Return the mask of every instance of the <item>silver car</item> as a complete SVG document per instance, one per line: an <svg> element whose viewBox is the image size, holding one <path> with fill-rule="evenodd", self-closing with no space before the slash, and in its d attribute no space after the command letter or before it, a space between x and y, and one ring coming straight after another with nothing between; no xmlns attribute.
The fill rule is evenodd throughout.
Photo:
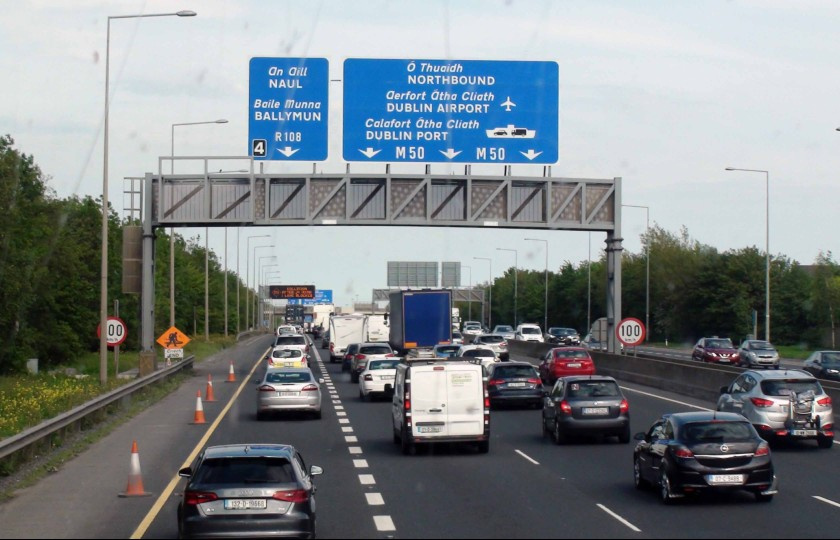
<svg viewBox="0 0 840 540"><path fill-rule="evenodd" d="M493 350L499 360L508 362L509 356L508 344L504 336L496 334L484 334L475 338L472 343L475 345L479 345Z"/></svg>
<svg viewBox="0 0 840 540"><path fill-rule="evenodd" d="M257 396L257 420L263 420L269 413L285 411L301 411L314 413L315 418L320 419L322 399L320 384L324 383L323 379L316 380L310 368L268 368L263 378L258 381Z"/></svg>
<svg viewBox="0 0 840 540"><path fill-rule="evenodd" d="M491 333L494 334L501 335L507 340L511 340L515 338L515 331L513 327L509 325L495 325Z"/></svg>
<svg viewBox="0 0 840 540"><path fill-rule="evenodd" d="M816 378L803 370L765 371L748 370L744 372L731 384L722 388L716 407L718 411L739 413L748 419L765 440L806 439L816 439L820 448L831 448L834 444L832 399L827 395Z"/></svg>
<svg viewBox="0 0 840 540"><path fill-rule="evenodd" d="M759 367L780 369L780 357L778 352L769 342L761 340L745 340L741 345L738 351L739 361L739 365L749 368Z"/></svg>

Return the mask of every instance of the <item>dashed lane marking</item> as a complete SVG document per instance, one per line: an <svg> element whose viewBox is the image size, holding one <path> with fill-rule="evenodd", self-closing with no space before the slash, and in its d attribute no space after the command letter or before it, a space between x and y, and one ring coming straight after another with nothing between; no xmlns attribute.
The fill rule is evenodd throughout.
<svg viewBox="0 0 840 540"><path fill-rule="evenodd" d="M840 508L840 503L838 503L829 499L821 497L822 496L813 496L813 498L830 505Z"/></svg>
<svg viewBox="0 0 840 540"><path fill-rule="evenodd" d="M628 521L611 510L598 502L597 506L601 509L620 522L635 532L641 532L641 530Z"/></svg>
<svg viewBox="0 0 840 540"><path fill-rule="evenodd" d="M363 452L361 447L355 446L351 446L353 447L349 447L349 450L350 454L362 454Z"/></svg>
<svg viewBox="0 0 840 540"><path fill-rule="evenodd" d="M539 465L541 464L524 453L517 449L515 452L527 460L535 465Z"/></svg>
<svg viewBox="0 0 840 540"><path fill-rule="evenodd" d="M355 436L345 436L345 442L350 443L358 443L358 438Z"/></svg>
<svg viewBox="0 0 840 540"><path fill-rule="evenodd" d="M707 408L676 400L650 393L623 386L620 387L623 389L632 392L637 393L658 399L674 403L688 407L700 410L707 411L711 411L712 409Z"/></svg>
<svg viewBox="0 0 840 540"><path fill-rule="evenodd" d="M385 504L382 495L379 493L367 493L365 494L367 501L367 503L372 506L380 506Z"/></svg>
<svg viewBox="0 0 840 540"><path fill-rule="evenodd" d="M360 474L359 477L360 483L363 485L374 485L377 483L376 482L373 475L369 474Z"/></svg>
<svg viewBox="0 0 840 540"><path fill-rule="evenodd" d="M386 516L374 516L374 520L377 530L381 532L390 531L395 531L396 529L393 521L390 516L384 515Z"/></svg>
<svg viewBox="0 0 840 540"><path fill-rule="evenodd" d="M356 468L369 468L367 460L363 459L359 459L357 460L353 460L354 466Z"/></svg>

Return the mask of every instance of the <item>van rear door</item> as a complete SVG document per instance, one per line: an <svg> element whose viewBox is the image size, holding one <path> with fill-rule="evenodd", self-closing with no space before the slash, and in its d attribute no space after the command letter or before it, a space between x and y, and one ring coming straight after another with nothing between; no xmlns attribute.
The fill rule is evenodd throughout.
<svg viewBox="0 0 840 540"><path fill-rule="evenodd" d="M447 420L447 372L445 366L425 366L419 369L413 369L411 375L411 408L413 424L412 429L414 435L421 437L437 436L444 437L449 435Z"/></svg>
<svg viewBox="0 0 840 540"><path fill-rule="evenodd" d="M484 431L484 401L483 372L480 365L472 364L468 365L453 365L447 366L446 375L448 399L447 411L448 433L452 436L465 436L482 435Z"/></svg>

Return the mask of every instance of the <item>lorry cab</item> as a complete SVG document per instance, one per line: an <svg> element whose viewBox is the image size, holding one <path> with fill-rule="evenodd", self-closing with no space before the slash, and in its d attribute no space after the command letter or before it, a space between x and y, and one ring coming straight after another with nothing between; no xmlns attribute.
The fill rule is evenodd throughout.
<svg viewBox="0 0 840 540"><path fill-rule="evenodd" d="M400 444L404 454L414 453L416 445L435 443L475 442L480 453L488 453L490 438L490 408L486 374L481 364L473 359L460 358L440 359L405 360L397 366L392 401L392 425L394 442Z"/></svg>

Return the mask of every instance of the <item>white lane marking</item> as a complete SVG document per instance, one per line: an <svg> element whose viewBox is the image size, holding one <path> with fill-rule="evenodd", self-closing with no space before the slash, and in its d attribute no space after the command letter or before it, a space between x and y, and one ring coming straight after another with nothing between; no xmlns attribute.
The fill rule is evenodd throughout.
<svg viewBox="0 0 840 540"><path fill-rule="evenodd" d="M376 482L373 475L369 474L360 474L359 477L360 483L363 485L372 485L376 484Z"/></svg>
<svg viewBox="0 0 840 540"><path fill-rule="evenodd" d="M345 442L350 443L358 443L358 440L356 436L345 436Z"/></svg>
<svg viewBox="0 0 840 540"><path fill-rule="evenodd" d="M366 459L360 459L358 460L353 460L354 466L356 468L367 468L369 467Z"/></svg>
<svg viewBox="0 0 840 540"><path fill-rule="evenodd" d="M385 504L382 495L379 493L367 493L365 494L367 501L367 503L372 506L380 506Z"/></svg>
<svg viewBox="0 0 840 540"><path fill-rule="evenodd" d="M344 410L344 409L343 405L335 405L335 409L338 410Z"/></svg>
<svg viewBox="0 0 840 540"><path fill-rule="evenodd" d="M662 400L678 404L688 407L693 408L700 410L707 411L712 411L712 409L702 407L676 400L650 393L622 386L621 385L621 388L628 391L637 393Z"/></svg>
<svg viewBox="0 0 840 540"><path fill-rule="evenodd" d="M517 450L514 451L521 456L535 465L540 465L540 463L528 456L524 453L517 449Z"/></svg>
<svg viewBox="0 0 840 540"><path fill-rule="evenodd" d="M336 414L337 416L342 417L346 416L347 414L346 412L342 411L337 411Z"/></svg>
<svg viewBox="0 0 840 540"><path fill-rule="evenodd" d="M354 431L352 427L348 426L342 426L342 431L345 433L353 433Z"/></svg>
<svg viewBox="0 0 840 540"><path fill-rule="evenodd" d="M819 496L813 496L813 498L830 505L840 508L840 503L838 503L829 499L824 498Z"/></svg>
<svg viewBox="0 0 840 540"><path fill-rule="evenodd" d="M384 515L386 516L374 516L375 525L378 531L382 532L387 531L395 531L396 529L393 521L390 516Z"/></svg>
<svg viewBox="0 0 840 540"><path fill-rule="evenodd" d="M342 402L338 399L333 399L332 402L336 405L340 405L341 403Z"/></svg>
<svg viewBox="0 0 840 540"><path fill-rule="evenodd" d="M357 446L352 446L354 447L349 447L349 450L350 454L361 454L363 453L362 448Z"/></svg>
<svg viewBox="0 0 840 540"><path fill-rule="evenodd" d="M350 420L345 418L339 418L339 420L338 420L340 424L349 424L350 422Z"/></svg>
<svg viewBox="0 0 840 540"><path fill-rule="evenodd" d="M641 532L641 530L602 504L598 503L597 506L617 520L635 532Z"/></svg>

